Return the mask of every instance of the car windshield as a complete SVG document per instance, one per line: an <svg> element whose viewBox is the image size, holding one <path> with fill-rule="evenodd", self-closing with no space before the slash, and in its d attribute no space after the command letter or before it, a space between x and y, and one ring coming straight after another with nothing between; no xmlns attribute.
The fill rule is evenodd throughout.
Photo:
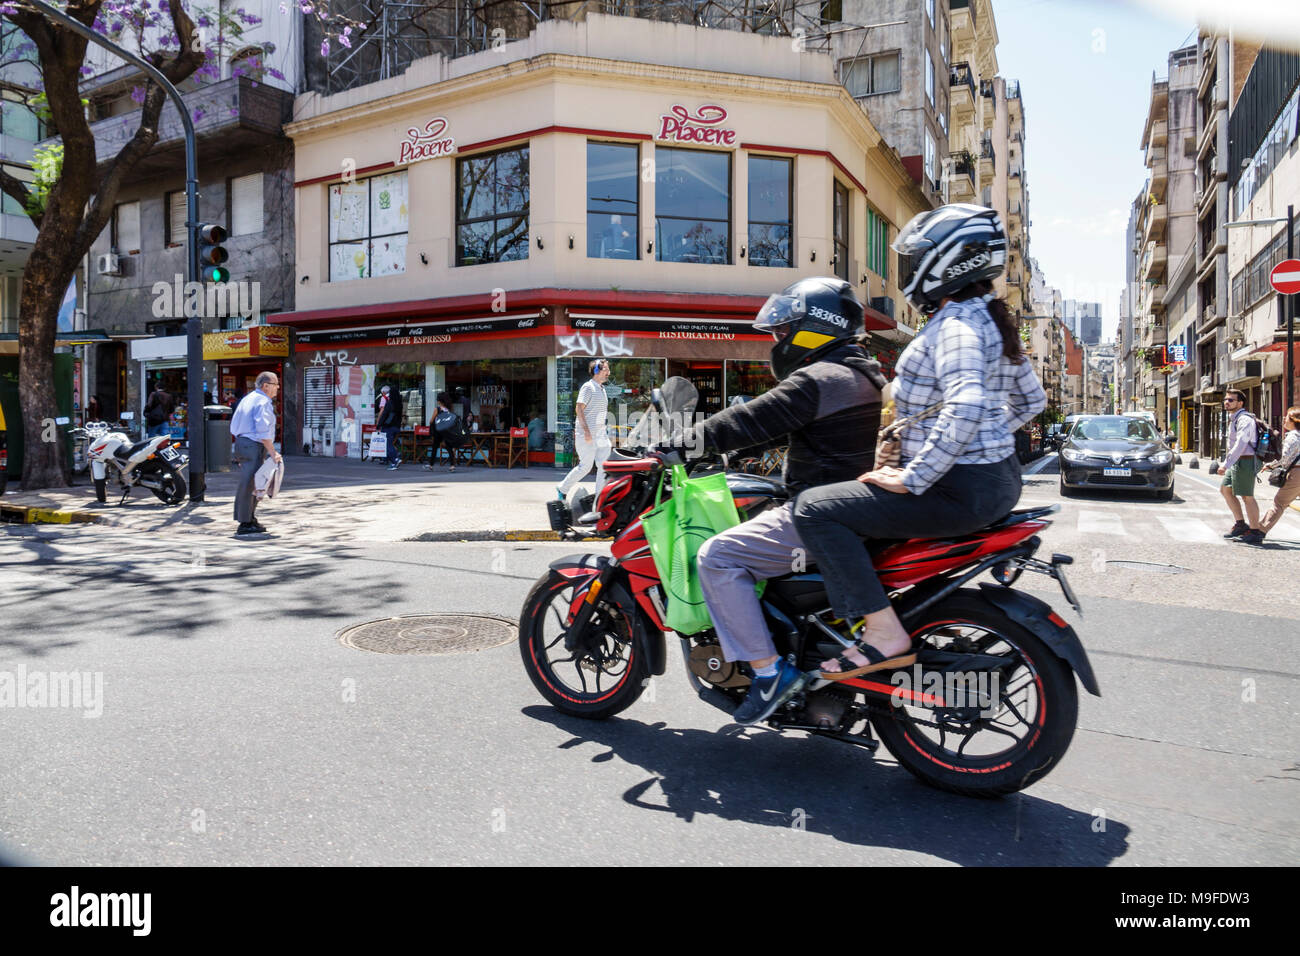
<svg viewBox="0 0 1300 956"><path fill-rule="evenodd" d="M1080 420L1071 432L1071 437L1077 440L1113 440L1154 441L1157 437L1149 422L1143 419L1117 417Z"/></svg>

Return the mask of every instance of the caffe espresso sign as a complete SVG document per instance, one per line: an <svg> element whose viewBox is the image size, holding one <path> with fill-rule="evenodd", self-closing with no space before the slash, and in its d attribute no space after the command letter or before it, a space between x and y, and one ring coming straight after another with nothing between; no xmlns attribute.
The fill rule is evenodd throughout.
<svg viewBox="0 0 1300 956"><path fill-rule="evenodd" d="M735 131L723 127L728 115L723 107L715 105L702 105L694 115L685 106L673 105L668 113L660 116L660 125L656 139L672 142L733 147L737 145Z"/></svg>
<svg viewBox="0 0 1300 956"><path fill-rule="evenodd" d="M407 129L407 139L400 144L398 164L404 164L454 154L456 149L454 137L447 135L448 123L445 118L437 117L425 124L424 128L412 127Z"/></svg>

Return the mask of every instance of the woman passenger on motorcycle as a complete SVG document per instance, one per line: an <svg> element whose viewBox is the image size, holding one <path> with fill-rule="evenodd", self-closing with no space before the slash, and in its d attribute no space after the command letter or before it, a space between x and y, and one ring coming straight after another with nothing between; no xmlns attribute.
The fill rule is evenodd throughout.
<svg viewBox="0 0 1300 956"><path fill-rule="evenodd" d="M913 218L891 246L900 254L900 285L912 305L931 318L899 357L894 387L896 421L915 416L942 402L940 410L916 422L901 433L901 467L868 471L857 479L801 492L794 505L795 526L824 577L833 612L848 621L863 619L864 629L856 645L821 669L823 679L837 680L913 664L912 639L897 617L876 574L863 539L935 538L970 534L1007 515L1016 504L1022 488L1014 432L1046 406L1046 396L1022 350L1017 323L1002 300L994 298L992 280L1003 271L1009 242L994 210L967 204L952 204Z"/></svg>
<svg viewBox="0 0 1300 956"><path fill-rule="evenodd" d="M763 395L710 416L683 439L687 448L709 448L724 452L789 444L783 478L791 496L804 489L851 479L873 462L885 378L855 340L863 328L863 307L848 282L832 277L802 279L769 299L755 318L754 328L773 334L772 373L780 382ZM732 717L739 724L753 724L767 717L802 685L803 673L778 656L754 588L756 582L792 573L802 564L803 552L788 502L707 540L696 558L700 581L725 660L748 662L756 674L746 699Z"/></svg>

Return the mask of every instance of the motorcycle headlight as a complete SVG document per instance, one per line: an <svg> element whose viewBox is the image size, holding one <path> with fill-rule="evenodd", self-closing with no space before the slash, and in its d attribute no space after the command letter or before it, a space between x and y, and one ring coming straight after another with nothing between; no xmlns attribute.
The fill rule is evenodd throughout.
<svg viewBox="0 0 1300 956"><path fill-rule="evenodd" d="M1149 461L1154 464L1161 465L1170 463L1173 459L1173 453L1168 450L1163 450L1153 454L1149 457Z"/></svg>
<svg viewBox="0 0 1300 956"><path fill-rule="evenodd" d="M1089 456L1085 453L1074 449L1064 448L1061 451L1062 456L1068 461L1077 462L1084 460Z"/></svg>

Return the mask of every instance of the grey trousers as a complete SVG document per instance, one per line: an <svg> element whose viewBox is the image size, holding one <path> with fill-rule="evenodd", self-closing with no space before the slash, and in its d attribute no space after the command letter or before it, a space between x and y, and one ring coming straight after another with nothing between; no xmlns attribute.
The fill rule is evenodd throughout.
<svg viewBox="0 0 1300 956"><path fill-rule="evenodd" d="M793 521L792 504L766 511L753 519L709 539L698 552L697 565L701 586L725 659L729 661L765 659L776 654L755 588L757 582L785 575L801 569L806 562L803 546Z"/></svg>
<svg viewBox="0 0 1300 956"><path fill-rule="evenodd" d="M239 464L239 478L234 505L234 519L242 524L253 520L257 500L254 494L254 479L257 471L267 456L265 447L259 442L247 437L242 436L236 439L232 451L232 462Z"/></svg>

